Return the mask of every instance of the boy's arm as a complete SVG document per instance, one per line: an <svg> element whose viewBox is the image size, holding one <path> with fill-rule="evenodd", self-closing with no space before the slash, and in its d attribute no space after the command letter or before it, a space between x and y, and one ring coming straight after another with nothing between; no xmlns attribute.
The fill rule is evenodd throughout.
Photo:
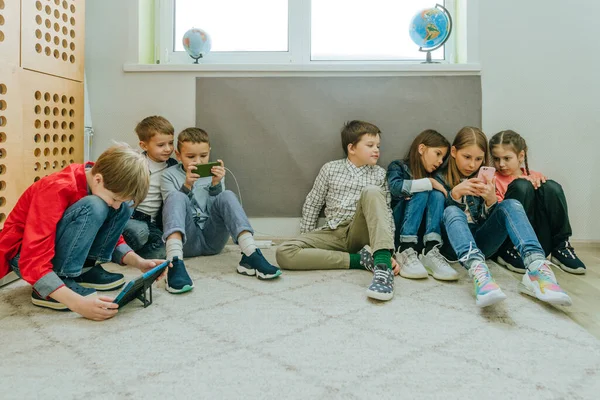
<svg viewBox="0 0 600 400"><path fill-rule="evenodd" d="M325 202L328 189L328 169L326 168L327 164L321 168L321 169L315 181L312 189L307 196L302 209L302 217L300 227L301 233L306 233L316 229L318 220L319 214Z"/></svg>
<svg viewBox="0 0 600 400"><path fill-rule="evenodd" d="M161 195L164 202L167 198L169 194L173 192L180 191L191 197L191 192L185 185L185 177L183 183L179 183L174 172L169 170L172 168L168 168L161 176L160 185ZM174 168L180 168L178 167L171 167Z"/></svg>

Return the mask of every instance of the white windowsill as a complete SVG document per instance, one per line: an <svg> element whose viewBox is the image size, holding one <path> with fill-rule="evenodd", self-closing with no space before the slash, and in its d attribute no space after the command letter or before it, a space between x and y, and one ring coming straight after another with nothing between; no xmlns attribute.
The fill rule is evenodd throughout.
<svg viewBox="0 0 600 400"><path fill-rule="evenodd" d="M123 67L124 72L190 72L205 76L233 76L237 75L250 76L276 76L280 75L291 76L345 76L349 75L402 76L408 75L414 76L481 75L481 64L455 64L443 63L437 64L403 63L373 63L369 64L347 63L315 63L307 65L295 64L157 64L146 64L126 63Z"/></svg>

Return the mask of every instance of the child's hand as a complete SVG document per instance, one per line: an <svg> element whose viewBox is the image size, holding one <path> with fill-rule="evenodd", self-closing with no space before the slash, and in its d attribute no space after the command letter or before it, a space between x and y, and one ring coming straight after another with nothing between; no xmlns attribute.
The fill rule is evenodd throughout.
<svg viewBox="0 0 600 400"><path fill-rule="evenodd" d="M199 175L194 172L196 168L196 164L191 164L187 166L186 171L186 180L184 184L187 188L191 190L195 181L197 181L200 177L200 175Z"/></svg>
<svg viewBox="0 0 600 400"><path fill-rule="evenodd" d="M495 175L492 180L486 183L484 183L484 187L481 190L480 195L485 201L486 206L490 207L492 205L497 201L495 183L496 179Z"/></svg>
<svg viewBox="0 0 600 400"><path fill-rule="evenodd" d="M220 162L221 166L215 166L211 168L211 172L214 176L212 178L212 186L216 185L222 180L226 173L226 171L224 167L224 164L222 160L219 159L216 161Z"/></svg>
<svg viewBox="0 0 600 400"><path fill-rule="evenodd" d="M400 271L400 266L397 262L395 258L395 257L392 256L391 260L392 262L392 267L394 275L398 275Z"/></svg>
<svg viewBox="0 0 600 400"><path fill-rule="evenodd" d="M525 179L532 183L532 184L536 190L543 184L541 183L545 183L548 177L542 176L543 177L533 176L521 176L520 179Z"/></svg>
<svg viewBox="0 0 600 400"><path fill-rule="evenodd" d="M454 187L451 192L452 197L456 200L458 200L466 195L480 196L486 185L483 181L477 178L471 178L464 181Z"/></svg>
<svg viewBox="0 0 600 400"><path fill-rule="evenodd" d="M117 314L119 306L113 302L113 298L106 296L89 296L87 297L81 297L81 299L76 306L71 308L74 311L86 318L96 321L102 321L111 318Z"/></svg>
<svg viewBox="0 0 600 400"><path fill-rule="evenodd" d="M432 188L435 190L437 190L443 193L446 198L448 194L446 190L442 184L440 182L433 178L429 178L430 182L431 180Z"/></svg>

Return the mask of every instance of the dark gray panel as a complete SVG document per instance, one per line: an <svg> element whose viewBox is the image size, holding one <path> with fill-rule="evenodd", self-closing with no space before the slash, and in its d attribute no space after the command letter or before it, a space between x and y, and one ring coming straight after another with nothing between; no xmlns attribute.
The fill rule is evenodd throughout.
<svg viewBox="0 0 600 400"><path fill-rule="evenodd" d="M393 159L403 158L415 136L425 128L437 129L451 141L458 130L465 125L481 126L481 84L479 76L450 76L446 77L297 77L197 78L197 126L206 130L211 137L212 159L222 158L228 168L234 172L239 182L245 210L250 217L297 217L301 215L301 207L321 166L328 161L344 157L340 139L340 131L345 121L360 119L376 124L382 131L382 155L380 163L385 169ZM228 188L237 191L229 173L226 178Z"/></svg>

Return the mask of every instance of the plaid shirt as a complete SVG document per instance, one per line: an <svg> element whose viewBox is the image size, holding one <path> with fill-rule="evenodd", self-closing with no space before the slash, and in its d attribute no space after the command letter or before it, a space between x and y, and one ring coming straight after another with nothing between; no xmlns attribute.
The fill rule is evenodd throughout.
<svg viewBox="0 0 600 400"><path fill-rule="evenodd" d="M326 163L321 169L316 179L313 187L306 199L302 211L302 219L300 227L301 234L315 230L321 209L325 206L326 225L318 229L329 228L333 230L342 224L350 221L354 218L362 190L366 187L372 185L382 188L386 194L390 228L393 232L394 228L390 205L391 197L387 182L385 169L377 165L357 167L346 158Z"/></svg>

